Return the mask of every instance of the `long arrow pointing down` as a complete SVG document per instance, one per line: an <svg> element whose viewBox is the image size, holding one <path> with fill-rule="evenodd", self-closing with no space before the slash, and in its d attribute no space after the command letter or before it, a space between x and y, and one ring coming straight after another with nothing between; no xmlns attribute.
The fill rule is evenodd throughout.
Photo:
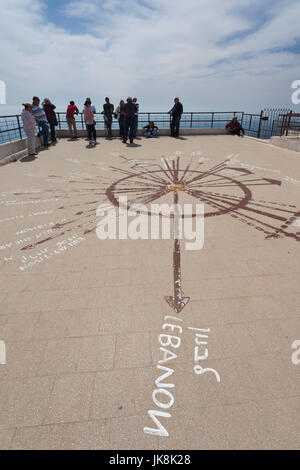
<svg viewBox="0 0 300 470"><path fill-rule="evenodd" d="M174 290L174 296L165 296L165 300L176 313L180 313L190 300L190 297L184 297L182 292L181 277L181 270L180 247L180 243L178 239L175 239L174 244L173 260Z"/></svg>
<svg viewBox="0 0 300 470"><path fill-rule="evenodd" d="M165 296L165 300L176 313L180 313L190 300L190 297L185 297L183 296L181 280L181 254L180 250L179 229L179 223L180 217L177 211L178 197L178 193L176 190L174 193L174 240L173 263L173 276L174 296ZM175 181L177 181L177 174L175 174Z"/></svg>

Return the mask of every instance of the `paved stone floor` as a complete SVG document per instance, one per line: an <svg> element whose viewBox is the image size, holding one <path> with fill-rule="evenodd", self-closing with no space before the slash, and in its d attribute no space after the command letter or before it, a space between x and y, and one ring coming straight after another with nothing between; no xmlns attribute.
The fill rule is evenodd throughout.
<svg viewBox="0 0 300 470"><path fill-rule="evenodd" d="M89 149L85 140L74 142L63 140L33 161L19 161L0 168L1 193L0 198L0 340L6 344L6 364L0 365L0 448L25 449L237 449L298 448L300 435L300 366L292 363L292 343L300 337L299 307L300 155L253 139L227 136L195 136L179 139L137 140L134 146L125 146L118 140L108 141L101 139L95 148ZM182 288L190 300L179 314L163 298L173 294L173 240L98 240L95 231L97 206L109 202L107 194L127 194L131 201L167 201L176 192L158 193L164 181L171 182L177 165L189 191L178 191L180 201L205 203L205 242L202 251L187 251L181 241ZM162 437L155 432L159 427L148 413L149 409L156 411ZM146 433L144 428L154 429L154 434ZM163 333L177 338L160 337ZM210 330L205 332L190 328Z"/></svg>

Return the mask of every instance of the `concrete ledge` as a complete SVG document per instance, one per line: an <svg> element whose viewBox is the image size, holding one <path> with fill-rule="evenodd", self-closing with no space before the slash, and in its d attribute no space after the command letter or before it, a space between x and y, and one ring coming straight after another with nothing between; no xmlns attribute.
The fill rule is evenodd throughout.
<svg viewBox="0 0 300 470"><path fill-rule="evenodd" d="M210 128L206 129L180 129L180 134L183 135L223 135L227 133L225 129L217 129ZM61 130L57 129L56 131L57 137L67 138L70 137L70 131L65 129ZM108 134L106 130L102 130L96 129L96 135L99 137L104 137ZM170 129L160 129L159 132L161 136L170 136ZM87 137L87 130L81 130L83 129L77 131L78 137ZM113 129L112 132L113 137L119 137L119 129ZM137 136L142 136L142 130L138 130Z"/></svg>
<svg viewBox="0 0 300 470"><path fill-rule="evenodd" d="M0 144L0 167L8 163L13 162L18 160L27 154L27 138L3 144ZM226 129L217 129L209 128L207 129L180 129L180 135L223 135L227 134ZM61 130L57 129L56 134L58 138L69 138L70 134L69 130ZM96 133L98 137L106 137L108 131L98 129ZM87 138L87 130L77 130L78 137ZM160 129L160 136L170 136L170 129ZM115 128L112 132L113 137L119 137L119 130ZM37 143L39 144L37 147L41 144L41 140L37 136ZM138 130L138 136L142 136L142 130Z"/></svg>
<svg viewBox="0 0 300 470"><path fill-rule="evenodd" d="M297 151L295 152L300 152L300 139L296 139L295 137L284 137L272 136L270 142L271 144L279 147L287 149Z"/></svg>
<svg viewBox="0 0 300 470"><path fill-rule="evenodd" d="M6 157L16 154L21 151L26 149L27 145L27 139L21 139L23 140L18 140L0 145L0 160L1 160Z"/></svg>

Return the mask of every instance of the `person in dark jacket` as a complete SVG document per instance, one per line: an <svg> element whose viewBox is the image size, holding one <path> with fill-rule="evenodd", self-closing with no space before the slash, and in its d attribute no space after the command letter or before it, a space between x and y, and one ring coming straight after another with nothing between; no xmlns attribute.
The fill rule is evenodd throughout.
<svg viewBox="0 0 300 470"><path fill-rule="evenodd" d="M51 139L52 143L57 141L56 137L55 126L57 126L57 120L55 111L56 107L55 105L51 103L50 99L46 98L45 98L42 104L43 105L43 109L45 113L50 127Z"/></svg>
<svg viewBox="0 0 300 470"><path fill-rule="evenodd" d="M105 99L105 103L103 106L103 110L101 114L104 114L104 117L105 125L107 129L107 137L108 139L112 139L112 118L114 111L114 105L110 103L110 100L107 96Z"/></svg>
<svg viewBox="0 0 300 470"><path fill-rule="evenodd" d="M171 132L171 136L177 138L179 135L180 120L183 113L183 106L180 102L178 97L177 96L174 100L174 105L172 109L168 113L172 115L172 118L170 128Z"/></svg>
<svg viewBox="0 0 300 470"><path fill-rule="evenodd" d="M244 135L244 130L242 126L238 120L237 121L237 117L233 117L233 119L226 125L226 129L229 133L233 135L237 135L243 137Z"/></svg>
<svg viewBox="0 0 300 470"><path fill-rule="evenodd" d="M127 143L128 134L129 128L130 130L129 139L131 144L133 143L134 135L135 117L137 112L137 108L135 104L133 102L131 97L127 97L127 103L124 105L125 119L124 134L123 143Z"/></svg>

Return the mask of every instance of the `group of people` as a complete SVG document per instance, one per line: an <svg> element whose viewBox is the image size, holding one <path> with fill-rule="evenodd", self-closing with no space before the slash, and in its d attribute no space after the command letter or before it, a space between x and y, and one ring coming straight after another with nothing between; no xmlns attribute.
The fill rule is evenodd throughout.
<svg viewBox="0 0 300 470"><path fill-rule="evenodd" d="M41 106L39 97L34 96L31 103L23 103L24 109L21 115L23 122L23 127L28 139L28 152L31 157L37 155L35 138L36 136L36 125L38 128L38 136L43 136L43 144L45 148L49 147L49 130L52 145L56 143L56 132L55 128L58 124L55 111L56 107L48 98L44 99ZM137 136L138 125L139 105L136 98L127 97L126 103L122 99L116 109L110 101L109 97L106 97L102 112L107 133L107 139L112 139L112 127L113 117L118 120L120 137L123 143L127 144L128 137L131 144ZM83 109L83 114L88 134L89 146L96 146L96 123L95 119L96 109L92 103L91 98L86 98ZM175 97L173 106L168 113L171 115L170 129L171 137L178 138L180 126L180 122L183 112L183 106L178 97ZM66 113L66 117L70 133L70 138L75 141L78 137L75 115L76 117L80 112L74 101L70 101ZM232 134L243 136L245 132L235 116L226 126L226 130ZM159 136L159 130L153 121L149 121L148 125L144 126L141 133L148 138L153 138Z"/></svg>
<svg viewBox="0 0 300 470"><path fill-rule="evenodd" d="M49 147L49 127L50 129L51 141L53 144L57 141L56 136L55 128L58 124L55 112L56 106L47 98L45 98L41 108L39 96L34 96L32 102L23 104L24 109L21 115L23 123L23 127L28 140L28 152L31 157L37 155L36 148L36 126L38 126L38 136L43 136L43 143L44 147Z"/></svg>

